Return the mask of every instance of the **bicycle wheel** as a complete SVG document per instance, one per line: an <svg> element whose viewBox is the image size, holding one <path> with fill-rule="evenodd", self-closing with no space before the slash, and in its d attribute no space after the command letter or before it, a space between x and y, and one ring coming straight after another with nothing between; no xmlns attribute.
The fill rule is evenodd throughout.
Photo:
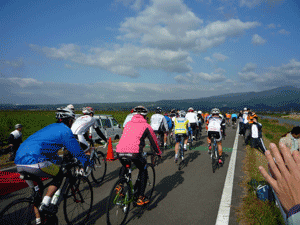
<svg viewBox="0 0 300 225"><path fill-rule="evenodd" d="M129 184L127 183L126 179L122 178L115 183L115 184L112 189L107 203L106 214L107 224L110 225L115 225L124 224L128 215L130 208L130 204L132 196ZM116 189L120 184L123 188L118 192Z"/></svg>
<svg viewBox="0 0 300 225"><path fill-rule="evenodd" d="M22 225L29 225L36 224L36 219L34 209L34 205L31 199L25 198L23 199L19 199L14 201L4 208L2 212L0 212L0 224L7 225L5 224Z"/></svg>
<svg viewBox="0 0 300 225"><path fill-rule="evenodd" d="M217 160L216 153L216 146L214 138L211 138L211 142L215 143L213 145L212 153L211 151L212 166L213 173L215 173L216 167L217 169L216 165L218 158Z"/></svg>
<svg viewBox="0 0 300 225"><path fill-rule="evenodd" d="M147 179L145 189L145 197L149 199L151 202L151 198L154 190L155 184L155 173L154 166L152 164L148 163L147 166Z"/></svg>
<svg viewBox="0 0 300 225"><path fill-rule="evenodd" d="M79 176L78 178L77 176L75 183L70 183L64 196L64 213L65 219L68 224L86 224L89 218L93 203L93 191L92 186L89 180L85 177Z"/></svg>
<svg viewBox="0 0 300 225"><path fill-rule="evenodd" d="M93 159L94 161L94 167L91 174L92 178L95 183L100 184L103 180L106 174L107 166L107 162L105 156L101 151L97 151L97 158L95 155Z"/></svg>
<svg viewBox="0 0 300 225"><path fill-rule="evenodd" d="M183 140L181 140L180 147L179 152L180 150L180 163L178 165L178 170L181 170L184 165L184 159L183 161L184 153Z"/></svg>

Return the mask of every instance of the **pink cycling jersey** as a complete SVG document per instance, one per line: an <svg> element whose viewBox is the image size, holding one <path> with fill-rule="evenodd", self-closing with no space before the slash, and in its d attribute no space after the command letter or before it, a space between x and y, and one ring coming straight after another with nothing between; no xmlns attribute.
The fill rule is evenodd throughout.
<svg viewBox="0 0 300 225"><path fill-rule="evenodd" d="M145 139L148 138L152 147L159 156L162 152L160 150L158 145L156 136L153 130L146 120L142 115L138 114L137 114L132 117L132 119L126 125L123 131L123 133L118 145L116 147L116 152L119 153L142 153L145 146Z"/></svg>

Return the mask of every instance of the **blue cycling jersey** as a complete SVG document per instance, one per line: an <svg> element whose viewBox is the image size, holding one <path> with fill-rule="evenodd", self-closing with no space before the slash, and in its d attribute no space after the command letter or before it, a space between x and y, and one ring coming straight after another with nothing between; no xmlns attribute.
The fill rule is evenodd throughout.
<svg viewBox="0 0 300 225"><path fill-rule="evenodd" d="M232 114L231 117L232 118L237 118L237 115L236 114Z"/></svg>
<svg viewBox="0 0 300 225"><path fill-rule="evenodd" d="M70 128L63 123L55 123L47 126L33 134L24 141L20 146L16 154L15 160L15 164L23 165L27 165L36 164L45 161L50 161L54 163L59 159L57 153L63 146L86 167L90 161L88 157L84 153L81 149L79 144L75 138Z"/></svg>
<svg viewBox="0 0 300 225"><path fill-rule="evenodd" d="M173 127L172 120L167 116L165 116L165 117L167 121L169 131L170 129L171 131L172 125Z"/></svg>

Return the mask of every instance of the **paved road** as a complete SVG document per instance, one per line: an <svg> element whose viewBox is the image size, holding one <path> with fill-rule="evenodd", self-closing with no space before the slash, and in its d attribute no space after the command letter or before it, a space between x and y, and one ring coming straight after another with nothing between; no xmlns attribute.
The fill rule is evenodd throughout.
<svg viewBox="0 0 300 225"><path fill-rule="evenodd" d="M152 200L148 207L143 209L138 207L131 209L129 216L127 220L127 224L137 225L138 224L174 224L216 224L217 217L226 176L236 135L236 131L228 127L226 139L223 142L223 147L226 158L224 166L214 173L212 172L210 156L207 153L206 132L196 144L195 148L185 153L185 159L188 165L178 172L177 166L174 162L174 152L173 148L165 151L162 163L155 167L156 173L156 185ZM119 161L108 162L108 170L104 182L100 185L93 184L94 188L94 206L91 215L89 224L106 224L105 208L109 193L119 174L120 165ZM242 194L242 190L238 185L243 175L241 171L242 163L245 153L243 149L242 137L238 137L237 158L235 169L231 207L229 225L237 224L236 219L235 208L241 202L239 198ZM28 190L24 189L2 198L1 208L13 199L24 195L28 195ZM61 203L58 215L60 220L60 224L66 224L64 220L62 205ZM137 170L133 171L137 173Z"/></svg>

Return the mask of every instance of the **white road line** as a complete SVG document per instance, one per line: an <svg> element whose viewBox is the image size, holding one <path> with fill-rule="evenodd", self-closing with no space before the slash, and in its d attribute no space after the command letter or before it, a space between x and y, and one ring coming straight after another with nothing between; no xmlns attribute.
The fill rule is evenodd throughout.
<svg viewBox="0 0 300 225"><path fill-rule="evenodd" d="M0 171L4 171L16 168L18 166L12 166L14 167L5 168L0 170Z"/></svg>
<svg viewBox="0 0 300 225"><path fill-rule="evenodd" d="M228 169L224 186L221 200L220 204L217 218L216 223L216 225L228 225L229 223L229 219L231 202L233 186L234 173L235 169L237 151L238 141L238 134L239 126L237 126L237 130L234 144Z"/></svg>

